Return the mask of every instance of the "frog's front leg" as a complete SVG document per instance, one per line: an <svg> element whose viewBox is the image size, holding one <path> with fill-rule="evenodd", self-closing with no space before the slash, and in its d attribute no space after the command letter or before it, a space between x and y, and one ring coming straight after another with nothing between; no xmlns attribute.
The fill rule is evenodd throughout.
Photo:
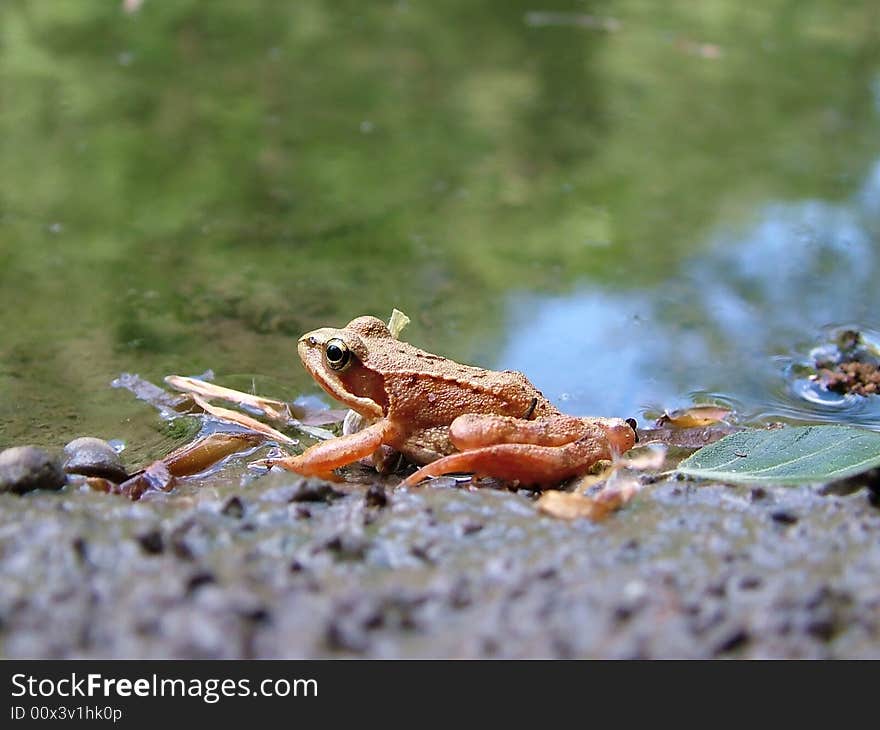
<svg viewBox="0 0 880 730"><path fill-rule="evenodd" d="M622 419L588 419L560 415L529 421L503 416L468 414L459 417L450 425L450 435L453 443L460 451L430 463L406 479L406 485L415 485L427 477L456 472L465 472L528 484L544 486L555 484L584 472L600 459L608 459L631 448L635 442L635 431Z"/></svg>
<svg viewBox="0 0 880 730"><path fill-rule="evenodd" d="M267 460L268 466L277 466L307 476L317 476L330 479L334 479L333 470L372 455L389 437L394 430L386 419L382 419L357 432L330 439L311 446L300 455L274 460Z"/></svg>

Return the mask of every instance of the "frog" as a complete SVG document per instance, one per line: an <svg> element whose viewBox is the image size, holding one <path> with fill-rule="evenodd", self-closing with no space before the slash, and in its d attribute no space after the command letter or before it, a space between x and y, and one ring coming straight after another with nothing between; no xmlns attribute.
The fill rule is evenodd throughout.
<svg viewBox="0 0 880 730"><path fill-rule="evenodd" d="M322 327L306 333L297 342L297 352L306 370L326 393L360 415L364 428L315 444L298 455L272 460L272 464L302 475L336 480L336 469L370 458L378 465L390 447L419 468L403 480L405 486L416 486L429 478L452 474L470 474L477 478L492 477L498 481L543 489L588 472L598 461L612 459L633 447L637 437L632 423L623 419L572 416L562 413L520 372L511 370L495 371L465 364L422 350L395 337L383 321L373 316L359 316L341 328Z"/></svg>

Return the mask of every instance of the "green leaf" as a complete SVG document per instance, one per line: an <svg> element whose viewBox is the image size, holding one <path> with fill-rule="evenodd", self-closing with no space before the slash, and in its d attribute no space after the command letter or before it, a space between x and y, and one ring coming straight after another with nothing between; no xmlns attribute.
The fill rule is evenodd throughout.
<svg viewBox="0 0 880 730"><path fill-rule="evenodd" d="M833 425L821 425L767 430L753 429L737 432L699 450L680 463L677 472L689 476L726 482L796 484L827 482L849 477L880 465L880 433L853 427Z"/></svg>

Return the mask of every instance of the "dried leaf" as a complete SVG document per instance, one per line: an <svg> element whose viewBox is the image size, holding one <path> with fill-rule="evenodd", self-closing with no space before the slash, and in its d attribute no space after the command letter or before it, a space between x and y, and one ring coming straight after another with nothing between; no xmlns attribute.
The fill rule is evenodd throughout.
<svg viewBox="0 0 880 730"><path fill-rule="evenodd" d="M631 501L641 486L637 478L621 477L610 480L607 486L594 495L589 496L574 492L547 491L541 495L536 504L539 510L553 517L570 520L584 518L596 522L602 520Z"/></svg>
<svg viewBox="0 0 880 730"><path fill-rule="evenodd" d="M198 379L175 375L165 377L165 382L179 390L209 398L216 398L240 405L251 407L263 413L268 417L286 424L294 419L290 407L287 403L250 394L217 385Z"/></svg>
<svg viewBox="0 0 880 730"><path fill-rule="evenodd" d="M193 400L208 413L221 420L242 426L256 432L261 433L277 441L288 444L299 444L298 440L294 439L247 415L228 409L214 406L198 395L192 394Z"/></svg>
<svg viewBox="0 0 880 730"><path fill-rule="evenodd" d="M164 462L160 460L149 465L146 469L130 478L119 487L120 493L127 496L133 501L139 500L146 491L168 491L173 487L175 479Z"/></svg>
<svg viewBox="0 0 880 730"><path fill-rule="evenodd" d="M715 424L726 420L732 413L731 409L715 405L699 405L688 408L665 413L656 422L658 426L669 425L681 428L703 427Z"/></svg>
<svg viewBox="0 0 880 730"><path fill-rule="evenodd" d="M262 434L254 433L214 433L199 439L176 450L162 459L170 474L177 477L191 475L205 470L231 454L247 450L263 443L266 437Z"/></svg>
<svg viewBox="0 0 880 730"><path fill-rule="evenodd" d="M254 408L270 418L285 424L294 426L300 430L318 439L332 438L334 434L326 429L316 428L318 426L343 421L346 411L340 409L312 408L308 406L288 403L255 395L216 385L200 379L171 375L164 380L171 386L191 394L201 395L207 398L218 398L241 406Z"/></svg>
<svg viewBox="0 0 880 730"><path fill-rule="evenodd" d="M388 328L393 338L398 339L400 338L400 334L411 321L409 317L398 309L394 308L388 323Z"/></svg>

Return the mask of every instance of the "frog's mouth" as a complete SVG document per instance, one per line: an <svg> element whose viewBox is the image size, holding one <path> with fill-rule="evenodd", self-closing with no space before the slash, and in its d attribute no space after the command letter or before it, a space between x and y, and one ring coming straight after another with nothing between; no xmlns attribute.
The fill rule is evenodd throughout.
<svg viewBox="0 0 880 730"><path fill-rule="evenodd" d="M348 390L341 378L324 363L324 344L333 336L338 336L338 330L316 330L303 336L298 342L297 349L304 366L312 377L328 395L365 417L372 420L380 418L384 415L382 407L370 398L360 397Z"/></svg>

